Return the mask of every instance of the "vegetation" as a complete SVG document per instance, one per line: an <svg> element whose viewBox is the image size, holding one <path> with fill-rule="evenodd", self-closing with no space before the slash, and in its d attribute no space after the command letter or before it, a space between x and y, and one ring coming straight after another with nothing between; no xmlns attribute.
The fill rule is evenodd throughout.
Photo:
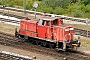
<svg viewBox="0 0 90 60"><path fill-rule="evenodd" d="M26 8L27 9L32 10L30 9L34 10L33 5L33 4L35 1L39 4L38 5L37 11L51 13L55 14L59 14L63 15L61 14L75 17L77 17L90 18L90 1L88 0L26 0ZM25 0L0 0L0 4L3 5L5 5L13 7L23 8L23 1L25 1Z"/></svg>
<svg viewBox="0 0 90 60"><path fill-rule="evenodd" d="M83 29L88 30L90 31L90 25L84 24L72 24L74 27Z"/></svg>
<svg viewBox="0 0 90 60"><path fill-rule="evenodd" d="M15 32L15 28L17 27L18 30L19 28L19 27L11 25L3 23L0 22L0 31L9 32L12 34L16 33Z"/></svg>

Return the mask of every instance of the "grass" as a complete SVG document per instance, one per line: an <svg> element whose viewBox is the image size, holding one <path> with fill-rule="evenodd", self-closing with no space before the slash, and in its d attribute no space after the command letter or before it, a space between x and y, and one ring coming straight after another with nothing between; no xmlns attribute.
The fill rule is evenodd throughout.
<svg viewBox="0 0 90 60"><path fill-rule="evenodd" d="M79 28L87 30L87 29L90 30L90 25L85 25L87 24L83 25L85 24L72 24L73 26Z"/></svg>
<svg viewBox="0 0 90 60"><path fill-rule="evenodd" d="M90 52L90 38L86 38L84 37L80 39L81 45L80 49L81 51Z"/></svg>
<svg viewBox="0 0 90 60"><path fill-rule="evenodd" d="M83 39L81 38L80 42L81 42L83 47L87 47L86 46L90 47L90 39L85 38Z"/></svg>
<svg viewBox="0 0 90 60"><path fill-rule="evenodd" d="M0 23L0 30L7 32L9 32L13 34L14 34L16 26L11 25L2 23ZM20 28L18 27L17 27L18 29Z"/></svg>

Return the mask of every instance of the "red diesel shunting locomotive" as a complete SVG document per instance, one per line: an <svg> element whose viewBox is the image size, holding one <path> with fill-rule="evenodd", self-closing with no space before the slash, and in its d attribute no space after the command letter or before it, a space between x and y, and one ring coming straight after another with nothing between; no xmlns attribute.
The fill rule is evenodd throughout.
<svg viewBox="0 0 90 60"><path fill-rule="evenodd" d="M25 39L23 40L27 39L31 42L33 43L37 43L35 44L46 46L57 49L58 50L64 50L64 51L68 49L72 49L80 46L80 42L78 40L74 40L74 27L73 26L64 24L62 19L60 18L52 17L54 18L50 17L46 18L43 17L37 20L25 18L26 19L21 19L20 24L20 29L18 32L16 29L15 36L23 39Z"/></svg>

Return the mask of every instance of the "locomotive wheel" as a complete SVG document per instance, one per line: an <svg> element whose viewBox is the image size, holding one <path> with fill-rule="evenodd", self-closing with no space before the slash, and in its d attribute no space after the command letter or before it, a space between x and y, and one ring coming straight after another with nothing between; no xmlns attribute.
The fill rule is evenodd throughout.
<svg viewBox="0 0 90 60"><path fill-rule="evenodd" d="M43 46L45 47L46 46L46 42L43 42Z"/></svg>
<svg viewBox="0 0 90 60"><path fill-rule="evenodd" d="M31 38L29 42L32 44L33 44L33 40Z"/></svg>
<svg viewBox="0 0 90 60"><path fill-rule="evenodd" d="M21 41L22 42L26 41L25 40L22 36L19 36L19 38Z"/></svg>
<svg viewBox="0 0 90 60"><path fill-rule="evenodd" d="M40 42L40 46L43 46L43 44L44 43Z"/></svg>
<svg viewBox="0 0 90 60"><path fill-rule="evenodd" d="M39 43L40 42L36 41L36 44L39 45Z"/></svg>
<svg viewBox="0 0 90 60"><path fill-rule="evenodd" d="M24 40L28 40L28 36L24 36Z"/></svg>
<svg viewBox="0 0 90 60"><path fill-rule="evenodd" d="M25 38L22 38L22 42L25 42Z"/></svg>
<svg viewBox="0 0 90 60"><path fill-rule="evenodd" d="M52 49L54 46L55 45L51 44L48 46Z"/></svg>
<svg viewBox="0 0 90 60"><path fill-rule="evenodd" d="M29 42L32 44L33 44L33 41Z"/></svg>
<svg viewBox="0 0 90 60"><path fill-rule="evenodd" d="M39 46L41 46L41 42L40 41L36 41L36 44Z"/></svg>

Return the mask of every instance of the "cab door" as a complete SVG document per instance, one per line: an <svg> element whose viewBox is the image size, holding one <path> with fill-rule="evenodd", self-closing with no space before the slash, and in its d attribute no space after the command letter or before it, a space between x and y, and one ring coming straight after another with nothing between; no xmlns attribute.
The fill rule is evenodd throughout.
<svg viewBox="0 0 90 60"><path fill-rule="evenodd" d="M52 39L52 32L53 30L51 26L51 22L50 21L46 21L46 26L45 24L46 32L46 38L48 39Z"/></svg>
<svg viewBox="0 0 90 60"><path fill-rule="evenodd" d="M39 20L37 28L38 36L38 37L43 38L45 38L45 29L46 31L45 25L44 27L45 21L43 20Z"/></svg>

